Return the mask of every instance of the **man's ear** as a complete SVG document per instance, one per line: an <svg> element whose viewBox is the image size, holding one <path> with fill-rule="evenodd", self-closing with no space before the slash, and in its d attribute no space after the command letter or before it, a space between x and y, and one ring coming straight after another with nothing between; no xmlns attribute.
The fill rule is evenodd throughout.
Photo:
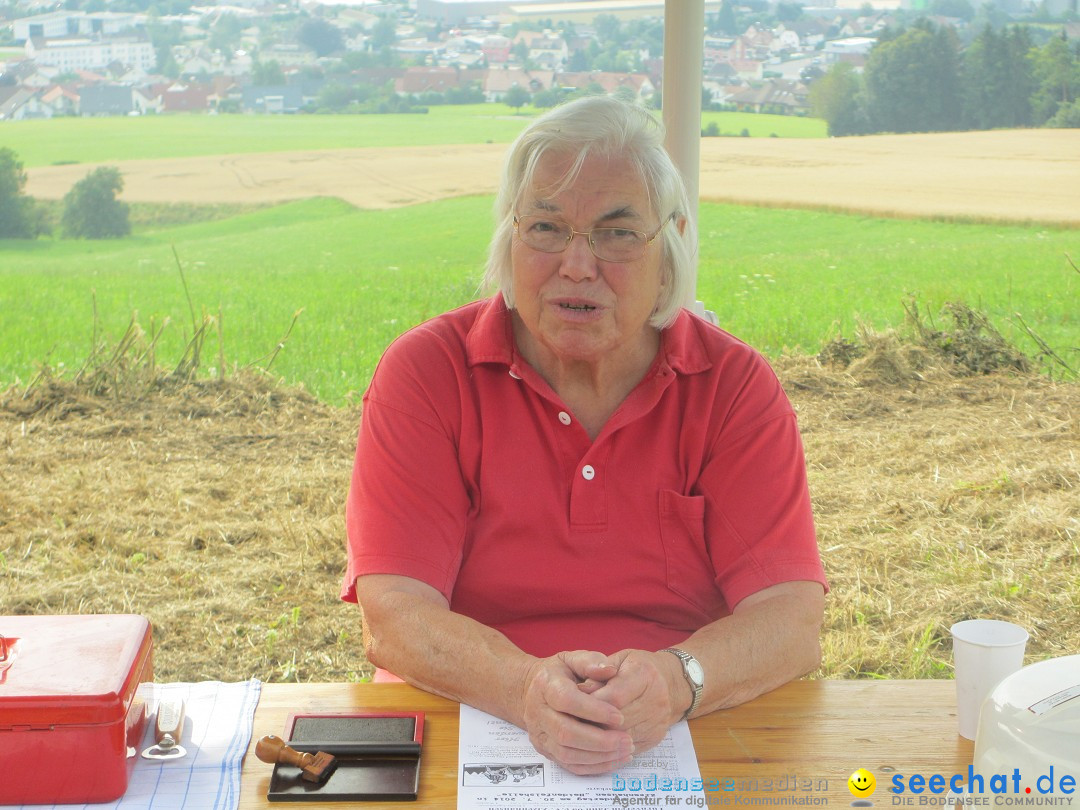
<svg viewBox="0 0 1080 810"><path fill-rule="evenodd" d="M680 235L685 235L685 231L687 223L687 218L684 216L680 216L676 221L676 226L678 230Z"/></svg>

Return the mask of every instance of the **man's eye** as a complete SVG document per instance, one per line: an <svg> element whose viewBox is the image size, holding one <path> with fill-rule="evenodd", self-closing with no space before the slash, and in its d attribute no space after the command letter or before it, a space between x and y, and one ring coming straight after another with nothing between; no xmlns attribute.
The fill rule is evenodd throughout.
<svg viewBox="0 0 1080 810"><path fill-rule="evenodd" d="M532 231L539 233L547 233L558 232L560 228L559 224L551 221L535 220L529 228Z"/></svg>
<svg viewBox="0 0 1080 810"><path fill-rule="evenodd" d="M603 229L598 229L605 240L616 242L626 242L635 241L638 237L638 232L632 229L616 228L607 228Z"/></svg>

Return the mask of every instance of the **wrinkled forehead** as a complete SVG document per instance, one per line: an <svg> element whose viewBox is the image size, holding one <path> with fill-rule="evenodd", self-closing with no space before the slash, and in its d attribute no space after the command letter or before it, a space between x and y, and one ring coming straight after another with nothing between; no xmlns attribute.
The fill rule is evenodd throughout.
<svg viewBox="0 0 1080 810"><path fill-rule="evenodd" d="M567 191L578 192L608 191L619 194L644 216L656 210L656 202L640 165L626 155L596 150L574 152L550 150L537 155L525 167L518 195L518 204L547 209L557 208L556 199Z"/></svg>

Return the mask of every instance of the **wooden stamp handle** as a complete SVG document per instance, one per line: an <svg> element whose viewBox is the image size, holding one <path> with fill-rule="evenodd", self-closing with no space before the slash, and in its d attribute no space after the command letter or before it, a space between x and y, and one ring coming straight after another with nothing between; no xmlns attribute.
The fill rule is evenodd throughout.
<svg viewBox="0 0 1080 810"><path fill-rule="evenodd" d="M309 766L314 759L312 754L299 752L290 747L281 739L273 735L268 735L261 738L256 745L255 753L258 760L271 764L280 763L294 766L302 769Z"/></svg>

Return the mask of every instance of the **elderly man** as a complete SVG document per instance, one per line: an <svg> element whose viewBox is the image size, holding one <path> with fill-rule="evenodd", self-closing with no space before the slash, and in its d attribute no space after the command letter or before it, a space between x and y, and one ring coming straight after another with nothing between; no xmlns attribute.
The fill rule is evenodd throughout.
<svg viewBox="0 0 1080 810"><path fill-rule="evenodd" d="M694 239L683 182L662 145L662 128L647 111L614 99L592 96L557 108L535 120L512 145L506 162L486 274L497 293L409 330L387 349L366 395L347 515L349 563L341 596L363 607L367 653L370 661L421 688L470 704L520 725L540 752L581 775L614 770L662 739L671 723L751 699L817 667L825 582L816 544L796 417L774 374L758 352L686 311Z"/></svg>

